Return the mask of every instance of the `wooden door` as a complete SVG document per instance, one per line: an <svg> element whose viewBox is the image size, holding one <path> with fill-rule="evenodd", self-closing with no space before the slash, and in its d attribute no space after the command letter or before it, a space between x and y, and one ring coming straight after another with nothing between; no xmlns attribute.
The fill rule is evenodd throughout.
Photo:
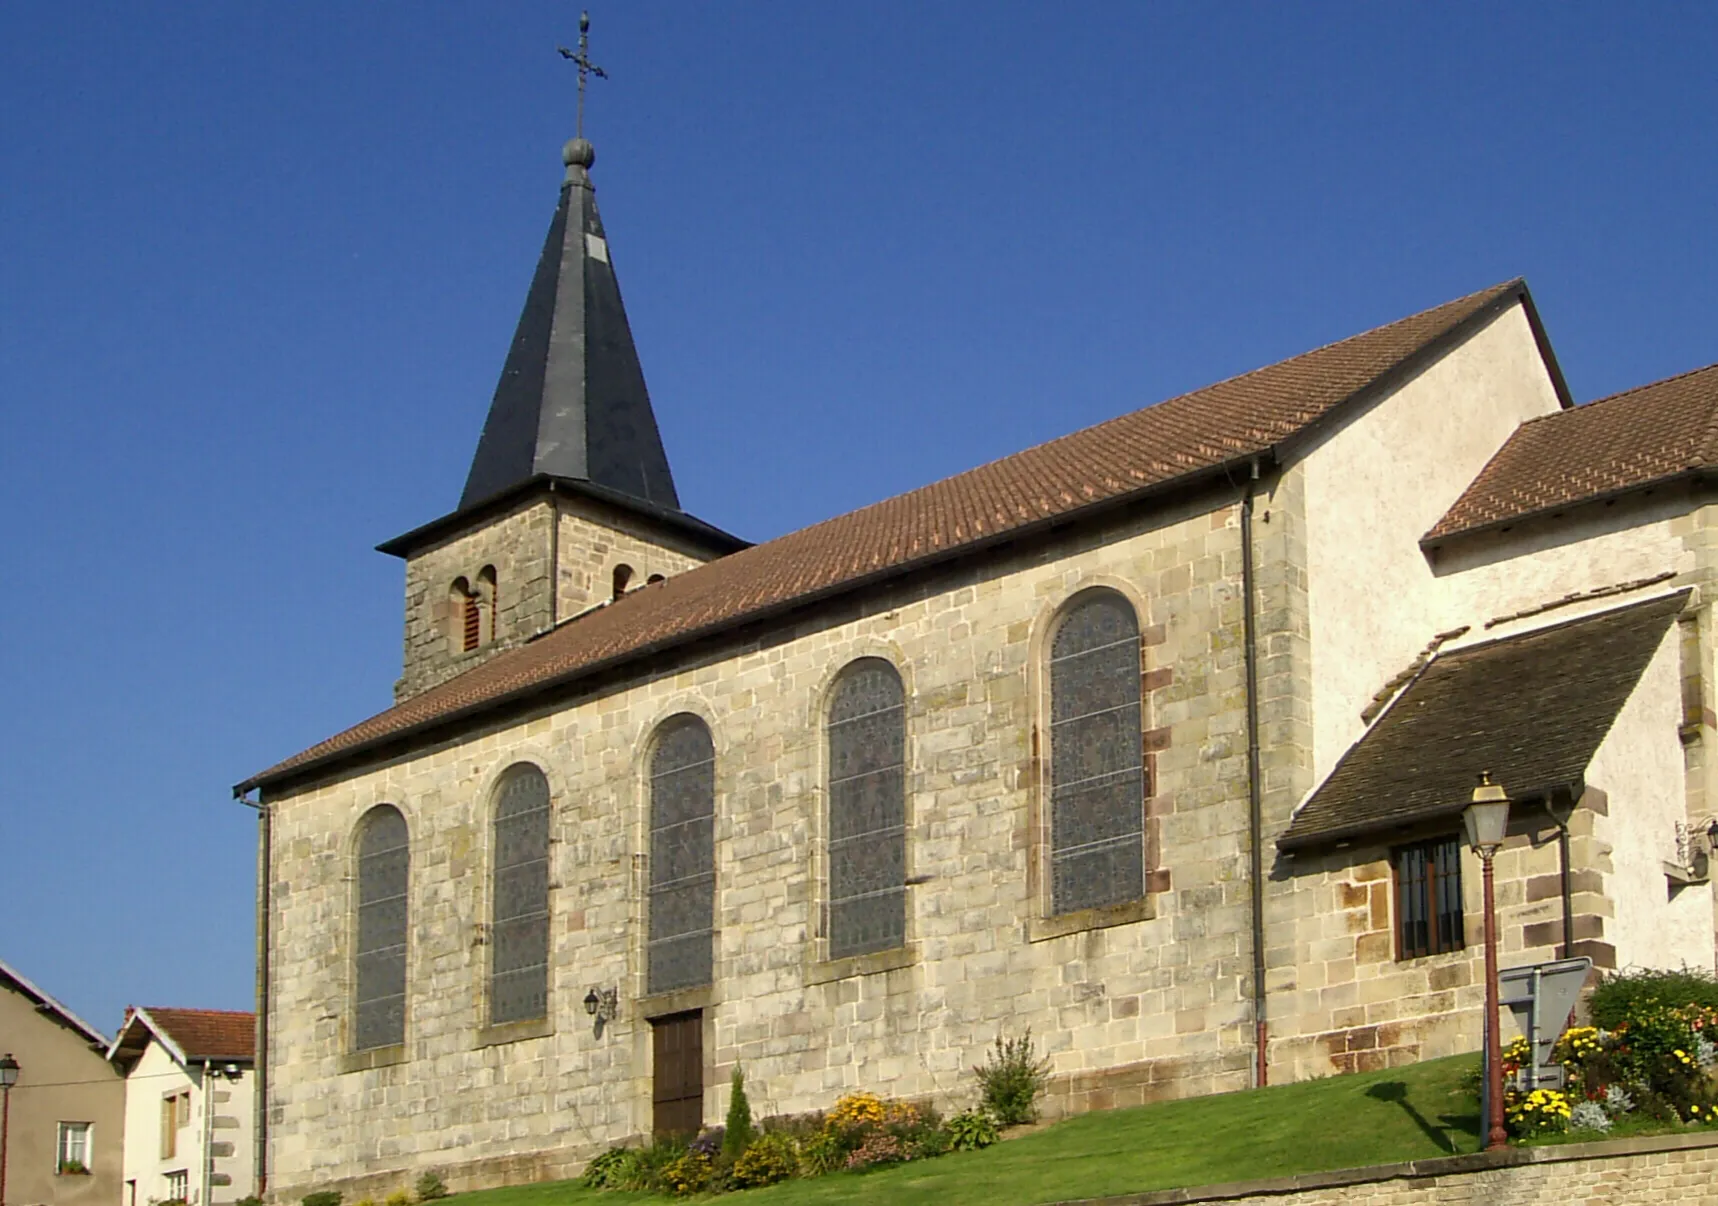
<svg viewBox="0 0 1718 1206"><path fill-rule="evenodd" d="M703 1118L702 1011L692 1011L652 1020L653 1036L653 1131L659 1137L674 1134L693 1136L701 1129Z"/></svg>

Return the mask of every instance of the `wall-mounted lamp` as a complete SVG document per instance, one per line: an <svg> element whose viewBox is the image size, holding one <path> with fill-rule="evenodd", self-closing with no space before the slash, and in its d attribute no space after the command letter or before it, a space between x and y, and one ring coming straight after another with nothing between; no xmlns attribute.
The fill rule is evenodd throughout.
<svg viewBox="0 0 1718 1206"><path fill-rule="evenodd" d="M595 1033L600 1036L605 1024L615 1019L618 1014L618 990L614 988L602 989L593 987L588 992L583 1001L586 1013L593 1018Z"/></svg>

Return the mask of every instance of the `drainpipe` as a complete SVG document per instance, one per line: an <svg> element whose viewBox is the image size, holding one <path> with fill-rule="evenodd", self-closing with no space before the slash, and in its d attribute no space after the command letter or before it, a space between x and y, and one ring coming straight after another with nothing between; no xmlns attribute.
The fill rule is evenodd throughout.
<svg viewBox="0 0 1718 1206"><path fill-rule="evenodd" d="M1262 791L1259 730L1257 632L1253 538L1254 499L1260 473L1257 457L1251 462L1249 477L1241 505L1241 524L1244 651L1248 771L1249 837L1253 1014L1255 1025L1255 1087L1268 1084L1266 988L1265 980Z"/></svg>
<svg viewBox="0 0 1718 1206"><path fill-rule="evenodd" d="M201 1151L202 1206L212 1206L212 1191L213 1159L212 1148L215 1099L211 1061L206 1058L203 1062L202 1089L204 1118Z"/></svg>
<svg viewBox="0 0 1718 1206"><path fill-rule="evenodd" d="M1559 958L1567 959L1572 957L1573 928L1570 831L1569 826L1575 806L1572 794L1567 797L1567 812L1560 817L1553 801L1558 792L1546 796L1545 803L1546 809L1557 828L1560 872L1560 886L1562 913L1562 940Z"/></svg>
<svg viewBox="0 0 1718 1206"><path fill-rule="evenodd" d="M267 1188L268 1117L267 1112L270 979L270 892L272 857L271 811L265 803L248 800L242 792L235 791L235 799L258 812L259 829L256 920L256 1018L253 1099L253 1195L264 1196Z"/></svg>

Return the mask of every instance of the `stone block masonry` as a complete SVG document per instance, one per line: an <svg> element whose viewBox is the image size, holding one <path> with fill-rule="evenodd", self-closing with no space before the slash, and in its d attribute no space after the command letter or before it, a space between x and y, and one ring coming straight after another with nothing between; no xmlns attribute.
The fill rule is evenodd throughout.
<svg viewBox="0 0 1718 1206"><path fill-rule="evenodd" d="M760 1115L824 1108L853 1088L964 1107L976 1092L971 1070L997 1036L1032 1032L1057 1076L1052 1111L1245 1087L1252 1034L1247 998L1246 777L1234 497L1228 491L913 583L746 643L372 769L268 801L274 811L271 1039L271 1190L284 1200L318 1186L376 1187L433 1166L460 1188L567 1172L596 1151L651 1129L650 1013L687 1005L644 998L643 953L648 750L657 725L680 711L705 717L717 746L715 982L692 1003L705 1010L705 1119L719 1121L729 1068L741 1062ZM1160 871L1139 904L1050 919L1040 865L1048 829L1043 794L1044 643L1064 604L1094 586L1119 590L1135 603L1145 635L1143 740L1153 763L1149 820ZM888 658L901 672L908 696L908 926L906 947L883 958L829 961L823 936L824 696L844 665L863 656ZM549 1024L511 1042L485 1041L485 949L493 783L518 759L542 766L553 791ZM411 830L407 1023L401 1062L349 1071L351 834L365 810L384 801L402 809ZM621 1015L597 1036L580 1004L591 986L620 989ZM542 517L522 513L512 522L532 533Z"/></svg>
<svg viewBox="0 0 1718 1206"><path fill-rule="evenodd" d="M1057 1206L1191 1206L1196 1203L1226 1203L1236 1206L1536 1206L1579 1203L1603 1206L1714 1206L1718 1203L1718 1134L1708 1133L1646 1137L1559 1146L1534 1147L1255 1181L1157 1191L1053 1204Z"/></svg>

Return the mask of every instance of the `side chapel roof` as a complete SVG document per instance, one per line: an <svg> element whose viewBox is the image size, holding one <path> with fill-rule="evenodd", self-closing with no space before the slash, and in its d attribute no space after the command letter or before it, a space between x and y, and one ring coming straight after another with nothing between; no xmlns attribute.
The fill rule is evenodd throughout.
<svg viewBox="0 0 1718 1206"><path fill-rule="evenodd" d="M1521 425L1421 542L1429 546L1459 534L1484 530L1567 507L1718 470L1718 364L1619 393L1580 406L1532 419Z"/></svg>
<svg viewBox="0 0 1718 1206"><path fill-rule="evenodd" d="M1332 843L1359 835L1444 818L1454 821L1466 805L1478 771L1489 770L1515 800L1531 799L1577 784L1691 592L1683 591L1454 651L1434 658L1361 737L1296 812L1277 846L1284 851Z"/></svg>
<svg viewBox="0 0 1718 1206"><path fill-rule="evenodd" d="M1568 405L1567 394L1524 282L1516 279L1258 370L1146 407L960 474L729 555L636 591L368 719L244 781L237 792L275 784L369 749L422 735L625 662L886 580L985 547L1244 465L1311 429L1351 401L1403 379L1487 320L1514 305L1523 305L1559 395Z"/></svg>

